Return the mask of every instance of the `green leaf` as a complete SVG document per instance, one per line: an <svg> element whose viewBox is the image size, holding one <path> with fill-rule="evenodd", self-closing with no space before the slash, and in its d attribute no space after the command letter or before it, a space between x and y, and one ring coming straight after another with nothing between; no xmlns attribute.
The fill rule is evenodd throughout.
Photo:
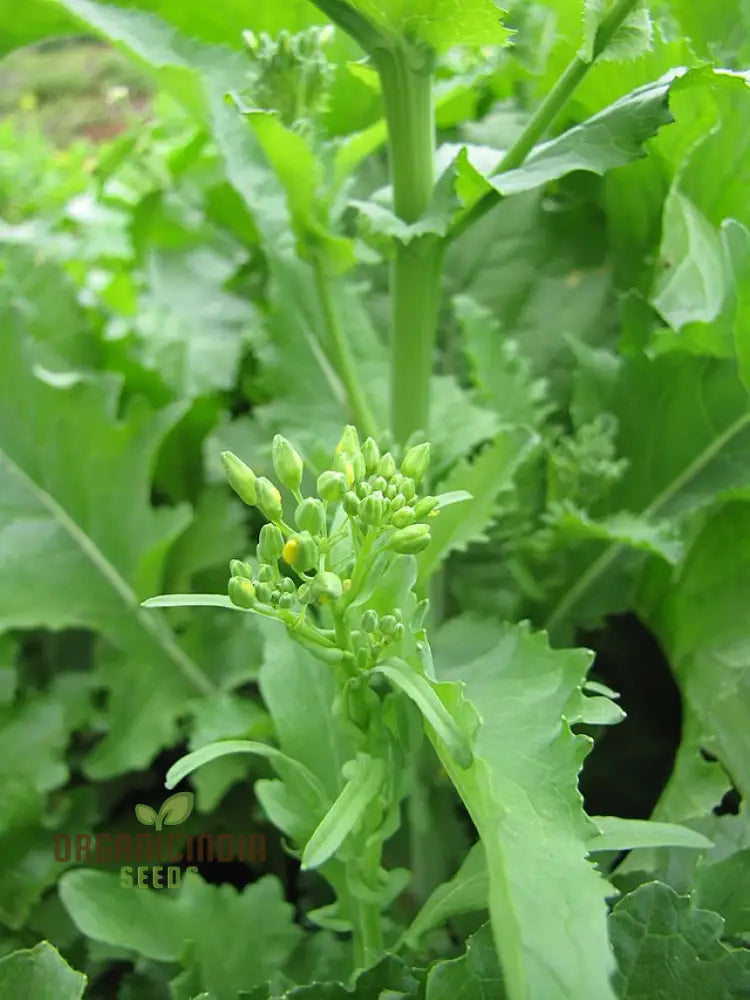
<svg viewBox="0 0 750 1000"><path fill-rule="evenodd" d="M425 1000L491 1000L505 1000L509 995L506 991L494 944L490 925L486 924L466 940L466 952L458 958L436 962L429 970L426 986Z"/></svg>
<svg viewBox="0 0 750 1000"><path fill-rule="evenodd" d="M701 864L696 871L695 884L695 893L696 905L701 909L716 911L725 919L725 935L737 935L750 932L750 849L746 848L714 862Z"/></svg>
<svg viewBox="0 0 750 1000"><path fill-rule="evenodd" d="M438 633L434 652L439 678L464 682L466 697L482 716L475 742L474 763L468 772L456 768L446 750L436 743L441 760L467 807L478 830L486 854L489 877L488 901L495 940L510 1000L565 1000L576 995L613 999L609 978L614 966L606 931L606 898L611 891L587 860L587 843L597 830L585 815L577 785L578 774L592 741L571 733L568 716L581 716L582 685L593 655L585 650L550 650L545 634L532 634L526 626L500 627L480 619L461 617L448 622Z"/></svg>
<svg viewBox="0 0 750 1000"><path fill-rule="evenodd" d="M231 754L252 754L268 759L279 775L290 785L304 791L303 797L311 808L326 809L329 801L319 781L313 773L299 761L292 758L276 748L262 743L243 740L222 740L203 747L181 758L168 770L165 782L167 788L172 788L196 769L212 761Z"/></svg>
<svg viewBox="0 0 750 1000"><path fill-rule="evenodd" d="M587 512L570 503L560 503L552 506L549 512L549 522L563 539L583 539L602 540L631 547L659 557L671 564L678 564L683 554L683 544L673 523L666 521L650 521L645 518L625 512L618 512L598 520L593 520Z"/></svg>
<svg viewBox="0 0 750 1000"><path fill-rule="evenodd" d="M591 819L600 832L586 843L590 852L612 850L619 851L642 847L655 847L670 846L706 850L713 846L712 842L702 835L688 828L673 824L608 816L592 816Z"/></svg>
<svg viewBox="0 0 750 1000"><path fill-rule="evenodd" d="M117 416L122 382L111 376L89 377L68 386L56 387L37 377L20 331L12 325L4 331L4 361L0 375L0 519L3 529L0 628L90 628L104 635L109 643L100 663L102 685L110 689L110 730L85 763L89 774L102 776L144 766L174 737L176 721L191 690L205 692L212 688L201 667L184 652L165 623L139 607L139 595L158 589L168 548L191 516L185 508L152 508L149 499L151 468L161 442L183 412L180 404L155 413L141 402L130 405L121 420ZM140 691L149 689L149 700L142 704Z"/></svg>
<svg viewBox="0 0 750 1000"><path fill-rule="evenodd" d="M220 607L238 611L242 610L232 603L228 596L220 594L169 594L152 597L141 602L141 606L147 608L190 607Z"/></svg>
<svg viewBox="0 0 750 1000"><path fill-rule="evenodd" d="M395 688L405 693L417 706L425 719L438 735L460 767L467 768L471 766L472 756L470 741L461 727L451 715L441 695L444 688L448 689L451 685L442 685L418 672L403 660L393 658L373 668L373 672L383 674Z"/></svg>
<svg viewBox="0 0 750 1000"><path fill-rule="evenodd" d="M259 676L261 695L272 717L279 746L285 755L304 765L324 788L329 801L336 800L343 783L341 773L343 766L356 755L354 744L340 717L332 711L337 689L330 667L322 663L295 643L274 623L260 623L265 639L264 661Z"/></svg>
<svg viewBox="0 0 750 1000"><path fill-rule="evenodd" d="M635 59L651 48L653 37L653 26L648 10L641 2L628 16L616 31L610 43L598 57L601 60L617 60ZM587 61L594 59L594 42L596 33L603 18L610 11L612 4L607 0L584 0L584 36L581 56Z"/></svg>
<svg viewBox="0 0 750 1000"><path fill-rule="evenodd" d="M499 499L512 488L516 471L527 457L535 441L531 433L521 428L510 428L500 432L495 440L484 448L471 462L461 461L439 484L440 491L465 490L471 494L471 499L443 511L430 522L432 542L418 557L419 575L422 580L428 579L438 564L452 551L465 549L469 543L483 540L492 521Z"/></svg>
<svg viewBox="0 0 750 1000"><path fill-rule="evenodd" d="M0 1000L81 1000L87 982L86 976L72 969L50 943L43 941L30 949L13 952L0 958Z"/></svg>
<svg viewBox="0 0 750 1000"><path fill-rule="evenodd" d="M451 879L437 887L427 899L412 922L402 936L401 942L414 950L418 949L420 938L431 930L441 925L454 916L486 909L488 904L489 882L485 853L482 843L479 841L471 847L457 872Z"/></svg>
<svg viewBox="0 0 750 1000"><path fill-rule="evenodd" d="M267 981L290 955L300 939L301 929L294 924L291 906L284 901L280 884L275 877L266 875L239 893L229 885L209 885L193 874L188 874L179 889L159 893L123 888L117 875L91 870L80 869L66 873L60 880L59 890L64 905L79 930L91 940L134 951L144 957L163 962L184 962L186 944L191 943L187 961L197 971L201 985L220 1000L235 1000L239 991ZM254 943L254 947L232 946L239 927Z"/></svg>
<svg viewBox="0 0 750 1000"><path fill-rule="evenodd" d="M351 774L338 797L321 821L305 846L301 861L301 869L307 870L319 867L332 857L355 828L382 785L385 774L385 766L382 760L374 759L367 754L358 754L351 769Z"/></svg>
<svg viewBox="0 0 750 1000"><path fill-rule="evenodd" d="M623 1000L658 1000L666 996L678 996L687 1000L733 1000L746 994L750 988L750 952L729 948L720 942L724 922L716 913L696 908L690 898L680 896L669 887L657 882L651 882L638 888L617 903L610 918L612 940L619 967L616 979L617 994Z"/></svg>
<svg viewBox="0 0 750 1000"><path fill-rule="evenodd" d="M694 542L679 578L667 594L655 595L645 606L669 659L681 692L686 720L694 722L683 736L684 763L678 759L678 766L664 792L662 809L683 779L682 769L689 766L688 746L693 754L705 749L717 757L744 798L750 794L750 759L747 752L747 718L750 711L750 688L746 668L744 610L750 595L750 508L746 503L735 502L727 505L707 523Z"/></svg>

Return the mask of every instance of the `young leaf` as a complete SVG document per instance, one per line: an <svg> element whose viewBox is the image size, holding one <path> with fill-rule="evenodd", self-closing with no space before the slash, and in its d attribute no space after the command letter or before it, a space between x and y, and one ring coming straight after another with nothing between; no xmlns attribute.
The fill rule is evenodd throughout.
<svg viewBox="0 0 750 1000"><path fill-rule="evenodd" d="M0 996L5 1000L81 1000L87 983L87 976L73 970L48 941L42 941L31 949L14 951L0 958Z"/></svg>
<svg viewBox="0 0 750 1000"><path fill-rule="evenodd" d="M495 1000L506 1000L510 996L506 991L493 940L491 927L488 922L467 939L465 953L457 958L439 961L431 966L427 978L425 1000L452 1000L465 997L480 997Z"/></svg>
<svg viewBox="0 0 750 1000"><path fill-rule="evenodd" d="M417 706L427 721L448 748L460 767L468 768L472 761L472 753L469 740L456 721L451 715L439 694L440 690L443 686L429 679L423 674L419 673L403 660L394 658L383 663L374 668L374 672L383 674L395 688L404 692Z"/></svg>
<svg viewBox="0 0 750 1000"><path fill-rule="evenodd" d="M653 40L653 25L648 9L641 0L620 26L609 44L597 57L601 60L621 60L634 59L642 55L651 48ZM595 56L594 44L597 31L603 18L609 11L613 5L609 0L584 0L584 33L581 57L590 62Z"/></svg>
<svg viewBox="0 0 750 1000"><path fill-rule="evenodd" d="M356 827L365 811L377 794L385 776L385 766L383 762L366 754L358 754L351 775L338 797L317 827L305 847L302 855L301 868L307 870L319 867L334 855L346 838Z"/></svg>

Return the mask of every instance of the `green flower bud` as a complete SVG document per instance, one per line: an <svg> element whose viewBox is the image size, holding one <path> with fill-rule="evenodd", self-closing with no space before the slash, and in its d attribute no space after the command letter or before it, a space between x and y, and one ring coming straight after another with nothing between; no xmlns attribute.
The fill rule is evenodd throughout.
<svg viewBox="0 0 750 1000"><path fill-rule="evenodd" d="M403 508L406 502L404 497L402 493L397 493L391 501L390 505L390 509L393 514L402 508Z"/></svg>
<svg viewBox="0 0 750 1000"><path fill-rule="evenodd" d="M274 607L278 606L279 600L282 595L278 588L273 588L271 592L271 603Z"/></svg>
<svg viewBox="0 0 750 1000"><path fill-rule="evenodd" d="M348 515L353 517L358 514L360 506L360 501L355 492L349 491L343 496L342 505L345 511Z"/></svg>
<svg viewBox="0 0 750 1000"><path fill-rule="evenodd" d="M276 522L280 520L282 515L281 495L277 487L269 480L265 477L260 477L256 480L257 506L269 521Z"/></svg>
<svg viewBox="0 0 750 1000"><path fill-rule="evenodd" d="M331 600L336 600L342 596L343 591L341 579L335 573L326 571L327 572L318 573L310 585L313 598L319 603L323 605L330 603Z"/></svg>
<svg viewBox="0 0 750 1000"><path fill-rule="evenodd" d="M275 579L275 575L274 568L270 565L264 564L259 567L257 578L259 583L272 583Z"/></svg>
<svg viewBox="0 0 750 1000"><path fill-rule="evenodd" d="M278 599L278 607L288 611L293 608L295 603L294 595L289 593L281 593Z"/></svg>
<svg viewBox="0 0 750 1000"><path fill-rule="evenodd" d="M378 492L374 492L362 500L359 512L359 516L365 525L375 525L379 524L383 516L384 506L382 493Z"/></svg>
<svg viewBox="0 0 750 1000"><path fill-rule="evenodd" d="M259 583L256 588L256 594L258 601L264 604L270 604L272 596L272 589L268 583Z"/></svg>
<svg viewBox="0 0 750 1000"><path fill-rule="evenodd" d="M282 557L287 564L299 572L304 572L316 566L318 558L318 547L309 532L304 531L289 538L283 548Z"/></svg>
<svg viewBox="0 0 750 1000"><path fill-rule="evenodd" d="M274 564L280 557L282 553L284 544L283 536L279 528L274 524L264 524L260 531L258 547L257 548L259 560L263 563Z"/></svg>
<svg viewBox="0 0 750 1000"><path fill-rule="evenodd" d="M369 476L374 473L380 459L380 451L378 446L373 438L368 437L362 445L362 454L365 462L366 472Z"/></svg>
<svg viewBox="0 0 750 1000"><path fill-rule="evenodd" d="M401 529L406 527L414 522L416 518L414 510L410 507L406 507L404 506L392 514L391 522L396 528Z"/></svg>
<svg viewBox="0 0 750 1000"><path fill-rule="evenodd" d="M253 507L257 502L257 495L256 490L257 478L254 473L246 464L230 451L223 451L220 456L223 469L228 482L231 487L244 503Z"/></svg>
<svg viewBox="0 0 750 1000"><path fill-rule="evenodd" d="M438 504L438 498L433 496L426 496L417 502L414 509L417 518L421 518L427 516Z"/></svg>
<svg viewBox="0 0 750 1000"><path fill-rule="evenodd" d="M246 610L252 608L256 602L256 589L252 582L248 579L243 577L232 577L229 582L228 589L228 596L234 605Z"/></svg>
<svg viewBox="0 0 750 1000"><path fill-rule="evenodd" d="M346 477L343 473L335 471L325 471L318 477L317 484L317 491L320 497L325 500L331 502L338 502L348 490L348 485Z"/></svg>
<svg viewBox="0 0 750 1000"><path fill-rule="evenodd" d="M272 450L272 462L277 477L281 483L293 492L298 491L301 483L303 471L303 461L301 457L288 440L278 433L273 439Z"/></svg>
<svg viewBox="0 0 750 1000"><path fill-rule="evenodd" d="M405 633L405 629L403 624L399 622L395 626L392 634L392 638L394 642L400 641L403 637Z"/></svg>
<svg viewBox="0 0 750 1000"><path fill-rule="evenodd" d="M351 488L355 482L355 473L351 458L348 455L338 454L334 460L334 471L341 473L345 478L347 488Z"/></svg>
<svg viewBox="0 0 750 1000"><path fill-rule="evenodd" d="M416 488L413 479L405 477L399 487L401 492L407 501L413 499L416 494Z"/></svg>
<svg viewBox="0 0 750 1000"><path fill-rule="evenodd" d="M381 458L378 464L377 470L380 476L383 476L387 481L396 473L396 465L394 457L390 452L386 452Z"/></svg>
<svg viewBox="0 0 750 1000"><path fill-rule="evenodd" d="M300 586L297 591L297 598L300 603L304 605L309 603L312 599L312 596L310 592L310 585L306 583Z"/></svg>
<svg viewBox="0 0 750 1000"><path fill-rule="evenodd" d="M364 459L361 453L358 452L352 459L352 463L354 474L355 482L358 482L364 478L366 474L366 468Z"/></svg>
<svg viewBox="0 0 750 1000"><path fill-rule="evenodd" d="M423 479L429 466L430 458L430 448L429 443L423 443L410 448L406 453L401 463L401 470L402 474L413 479L416 485Z"/></svg>
<svg viewBox="0 0 750 1000"><path fill-rule="evenodd" d="M294 582L291 578L287 577L283 577L280 581L279 586L282 592L288 594L294 595L296 591L296 587Z"/></svg>
<svg viewBox="0 0 750 1000"><path fill-rule="evenodd" d="M415 554L425 549L430 544L430 531L428 525L417 523L396 531L390 541L390 547L397 552L404 554Z"/></svg>
<svg viewBox="0 0 750 1000"><path fill-rule="evenodd" d="M372 492L372 486L367 482L363 481L357 484L356 491L358 495L362 499L367 496Z"/></svg>
<svg viewBox="0 0 750 1000"><path fill-rule="evenodd" d="M378 625L378 616L376 611L372 609L368 609L363 615L361 621L361 627L364 632L371 633L377 629Z"/></svg>
<svg viewBox="0 0 750 1000"><path fill-rule="evenodd" d="M347 425L336 447L335 452L337 456L343 454L352 457L360 451L360 446L358 434L356 428L352 425Z"/></svg>
<svg viewBox="0 0 750 1000"><path fill-rule="evenodd" d="M252 568L246 563L235 559L230 561L230 575L233 577L238 577L245 578L249 580L253 580L253 575Z"/></svg>
<svg viewBox="0 0 750 1000"><path fill-rule="evenodd" d="M322 503L318 498L308 497L301 502L297 507L295 513L295 521L298 528L309 532L313 535L319 535L323 533L325 528L326 520L325 510Z"/></svg>
<svg viewBox="0 0 750 1000"><path fill-rule="evenodd" d="M393 485L397 487L397 491L400 490L402 484L405 478L400 472L397 472L390 480Z"/></svg>
<svg viewBox="0 0 750 1000"><path fill-rule="evenodd" d="M389 484L386 488L385 493L386 499L393 500L397 494L397 489L394 484Z"/></svg>
<svg viewBox="0 0 750 1000"><path fill-rule="evenodd" d="M389 614L382 617L380 621L380 628L382 633L387 636L392 635L395 628L398 623L396 617Z"/></svg>
<svg viewBox="0 0 750 1000"><path fill-rule="evenodd" d="M379 475L372 480L372 485L373 491L377 491L384 492L388 484L385 478Z"/></svg>

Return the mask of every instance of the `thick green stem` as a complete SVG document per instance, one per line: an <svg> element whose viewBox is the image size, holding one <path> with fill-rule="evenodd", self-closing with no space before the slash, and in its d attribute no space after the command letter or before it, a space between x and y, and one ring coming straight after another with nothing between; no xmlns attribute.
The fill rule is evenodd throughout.
<svg viewBox="0 0 750 1000"><path fill-rule="evenodd" d="M429 234L407 242L397 241L392 272L392 325L390 394L391 428L397 441L403 443L416 429L428 433L429 394L438 311L442 258L442 240ZM431 70L407 44L377 51L374 60L380 76L389 141L389 153L395 213L406 223L416 222L428 209L434 189L435 129Z"/></svg>
<svg viewBox="0 0 750 1000"><path fill-rule="evenodd" d="M316 254L311 261L318 295L328 329L332 348L334 366L343 384L353 420L366 435L376 436L379 430L358 376L357 370L348 340L340 324L331 293L329 281L321 257Z"/></svg>
<svg viewBox="0 0 750 1000"><path fill-rule="evenodd" d="M351 894L350 903L352 910L354 957L355 969L365 969L371 967L380 959L384 952L384 946L381 923L382 919L380 908L376 903L367 902Z"/></svg>
<svg viewBox="0 0 750 1000"><path fill-rule="evenodd" d="M640 0L617 0L598 28L595 37L591 59L585 59L580 54L575 56L529 121L517 139L508 149L494 172L498 174L520 167L536 144L544 135L567 104L575 90L585 77L598 57L606 49L618 29ZM483 195L465 215L453 226L448 235L448 240L453 241L500 202L502 196L498 191L492 190Z"/></svg>

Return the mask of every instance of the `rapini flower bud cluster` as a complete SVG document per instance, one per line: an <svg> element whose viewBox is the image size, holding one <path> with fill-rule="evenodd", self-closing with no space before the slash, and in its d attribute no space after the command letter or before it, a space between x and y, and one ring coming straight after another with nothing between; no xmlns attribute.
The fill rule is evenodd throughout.
<svg viewBox="0 0 750 1000"><path fill-rule="evenodd" d="M391 452L382 453L374 439L368 438L361 445L355 427L347 426L337 446L331 467L317 476L316 495L302 496L303 459L281 434L273 438L272 457L276 480L294 499L293 525L284 521L281 489L266 477L258 476L232 452L222 452L222 463L229 483L244 503L256 507L266 518L257 546L257 570L238 560L232 560L228 593L233 605L283 620L295 636L334 650L361 670L374 664L384 649L403 640L405 626L400 608L381 616L359 604L346 613L365 584L377 556L382 573L383 561L422 551L430 542L429 519L437 514L438 498L418 494L429 465L429 444L419 444L407 450L399 463ZM334 643L331 631L318 628L319 615L307 618L310 607L330 609L334 622L346 620L347 649L341 650L341 628Z"/></svg>

